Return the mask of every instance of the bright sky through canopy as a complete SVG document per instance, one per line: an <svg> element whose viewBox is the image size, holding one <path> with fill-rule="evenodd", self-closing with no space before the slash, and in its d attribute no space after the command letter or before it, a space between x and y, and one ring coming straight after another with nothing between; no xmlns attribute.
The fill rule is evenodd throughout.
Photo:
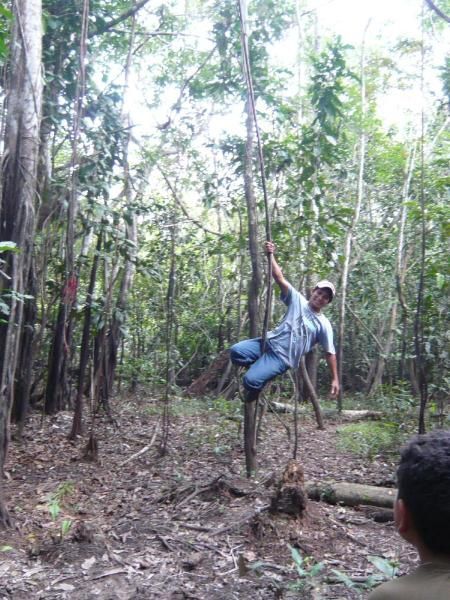
<svg viewBox="0 0 450 600"><path fill-rule="evenodd" d="M300 17L313 22L312 15L316 15L316 31L309 34L318 36L320 46L328 39L339 34L345 43L354 45L352 69L358 70L358 57L365 29L370 19L365 40L367 55L376 52L394 61L392 74L397 83L387 92L380 90L380 101L378 105L378 113L385 129L393 127L402 131L414 129L418 126L423 99L426 113L426 105L442 94L442 86L438 75L446 54L450 53L450 28L420 0L297 0ZM142 130L148 130L149 126L167 121L167 107L172 106L179 94L178 89L168 87L165 92L165 100L148 115L148 109L138 107L140 94L132 94L133 115L137 122L141 121ZM296 60L299 43L298 29L294 26L279 43L274 44L271 54L274 64L287 67L294 75L297 71ZM426 31L425 42L427 49L426 63L424 67L424 99L420 87L420 52L402 54L395 49L400 40L407 40L419 44L422 37L421 24L422 9L427 17L433 16L433 21L441 27L436 33L433 26ZM213 137L223 135L224 126L228 133L242 133L244 125L243 106L239 104L229 110L228 118L211 116L210 131ZM205 49L211 44L207 29L210 23L196 23L194 32L199 38L204 37ZM295 76L290 80L295 94L298 84ZM251 13L252 0L247 1ZM179 43L184 43L185 38L180 37ZM138 80L135 85L139 88Z"/></svg>
<svg viewBox="0 0 450 600"><path fill-rule="evenodd" d="M369 39L375 35L390 38L404 36L419 36L419 17L422 5L422 0L315 0L309 4L317 10L319 23L342 36L348 42L354 44L360 43L363 31L369 19L371 19L371 26L372 36L369 32Z"/></svg>
<svg viewBox="0 0 450 600"><path fill-rule="evenodd" d="M366 27L369 24L365 38L366 54L377 50L395 60L395 67L404 80L397 90L392 89L388 95L382 93L382 99L378 107L378 113L383 122L385 128L393 127L405 130L419 122L422 100L427 113L427 104L435 95L439 96L442 85L438 75L446 54L450 53L450 28L421 0L311 0L307 2L299 2L301 16L314 12L317 16L317 35L322 39L340 34L345 43L360 49ZM444 24L444 29L435 34L433 27L429 28L425 34L426 58L424 69L424 87L426 91L423 100L420 85L420 52L402 55L392 50L400 40L420 42L422 35L421 21L422 7L425 15L432 16L435 23ZM289 52L281 42L275 53L275 60L283 64L295 55L298 34L294 29L285 43L289 45Z"/></svg>

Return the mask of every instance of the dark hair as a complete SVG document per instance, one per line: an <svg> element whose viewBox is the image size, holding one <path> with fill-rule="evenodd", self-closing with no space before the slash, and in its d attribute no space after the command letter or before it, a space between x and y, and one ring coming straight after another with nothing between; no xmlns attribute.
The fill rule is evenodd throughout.
<svg viewBox="0 0 450 600"><path fill-rule="evenodd" d="M402 499L411 513L416 530L429 550L437 554L450 555L450 430L437 430L428 434L414 437L402 450L400 462L397 470L398 490L398 497Z"/></svg>

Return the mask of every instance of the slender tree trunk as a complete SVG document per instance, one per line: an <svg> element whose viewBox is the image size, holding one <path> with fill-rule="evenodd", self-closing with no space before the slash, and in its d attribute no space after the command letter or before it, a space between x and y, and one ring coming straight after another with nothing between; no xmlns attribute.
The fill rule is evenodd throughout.
<svg viewBox="0 0 450 600"><path fill-rule="evenodd" d="M246 121L246 138L244 172L244 184L247 207L249 251L252 269L248 295L248 309L251 339L257 337L260 329L259 322L259 293L262 282L262 271L259 258L258 241L258 209L254 189L253 170L255 123L252 107L250 74L247 70L249 66L248 47L248 22L247 7L245 1L241 0L242 20L242 54L244 69L247 73L247 99L245 108L247 116ZM244 402L244 448L245 452L247 477L253 477L257 469L256 452L256 420L258 399Z"/></svg>
<svg viewBox="0 0 450 600"><path fill-rule="evenodd" d="M65 368L67 349L67 344L65 344L65 328L67 308L62 300L59 305L58 310L53 337L48 360L48 371L45 394L44 409L46 414L53 414L60 410L63 406L63 398L65 378Z"/></svg>
<svg viewBox="0 0 450 600"><path fill-rule="evenodd" d="M256 473L257 467L256 435L256 413L257 405L256 401L244 401L244 446L246 465L246 474L248 478L254 477Z"/></svg>
<svg viewBox="0 0 450 600"><path fill-rule="evenodd" d="M297 38L297 58L296 62L297 68L297 84L298 96L301 100L299 104L299 108L297 117L299 126L303 121L303 117L305 110L305 102L306 94L304 94L305 80L304 67L307 63L304 57L305 51L305 37L303 27L301 10L302 8L300 0L295 0Z"/></svg>
<svg viewBox="0 0 450 600"><path fill-rule="evenodd" d="M11 278L7 284L11 293L9 322L0 328L0 526L10 525L10 521L2 496L2 477L8 441L10 413L14 398L16 369L21 349L20 344L23 325L23 303L17 300L25 292L30 273L33 249L35 222L36 183L39 145L39 133L42 105L42 77L41 73L42 37L42 8L40 0L17 0L12 4L14 13L11 50L10 86L7 97L7 112L4 149L5 160L3 164L0 230L0 241L15 241L20 252L8 256L7 271Z"/></svg>
<svg viewBox="0 0 450 600"><path fill-rule="evenodd" d="M18 436L22 437L23 429L28 412L30 401L30 394L32 382L32 371L34 352L34 333L37 313L36 296L37 288L33 260L29 272L27 288L28 295L31 297L24 300L23 326L20 343L20 355L18 360L12 416L13 421L18 424Z"/></svg>
<svg viewBox="0 0 450 600"><path fill-rule="evenodd" d="M313 385L310 379L306 368L305 357L302 357L300 364L300 371L311 402L315 413L318 429L323 430L324 426L322 413L319 401Z"/></svg>
<svg viewBox="0 0 450 600"><path fill-rule="evenodd" d="M217 258L217 301L218 321L217 344L217 352L219 353L224 349L225 343L225 318L224 303L225 299L224 294L223 269L223 256L221 252ZM218 229L219 233L222 233L222 220L221 207L219 203L217 207L217 215Z"/></svg>
<svg viewBox="0 0 450 600"><path fill-rule="evenodd" d="M247 205L248 231L248 242L251 264L251 276L248 294L248 306L250 333L251 338L257 337L260 330L259 317L259 295L262 279L262 271L259 257L258 238L258 212L256 199L254 190L253 171L254 147L254 123L249 101L246 106L247 116L246 124L247 128L246 147L244 173L245 196Z"/></svg>
<svg viewBox="0 0 450 600"><path fill-rule="evenodd" d="M319 362L319 350L316 345L305 357L305 363L306 371L308 375L309 379L314 390L317 390L317 374ZM306 401L310 396L308 386L304 391L304 397Z"/></svg>
<svg viewBox="0 0 450 600"><path fill-rule="evenodd" d="M175 206L172 221L170 251L170 268L168 285L166 299L166 383L163 410L162 433L160 447L161 456L167 453L170 428L170 401L174 383L173 350L173 330L175 315L175 304L176 282L177 269L176 254L177 228L178 226Z"/></svg>
<svg viewBox="0 0 450 600"><path fill-rule="evenodd" d="M80 352L80 360L77 381L77 392L75 400L74 414L72 424L72 428L68 438L72 440L81 435L83 427L82 421L83 409L83 398L86 375L86 369L88 365L90 352L90 341L91 319L93 296L96 282L99 259L102 243L102 235L100 231L98 236L97 243L92 265L90 279L86 297L83 328Z"/></svg>
<svg viewBox="0 0 450 600"><path fill-rule="evenodd" d="M397 314L397 310L398 304L396 299L394 299L392 305L388 329L382 352L379 355L376 362L375 372L368 391L368 396L373 396L374 394L381 385L387 358L389 357L393 341L396 328Z"/></svg>
<svg viewBox="0 0 450 600"><path fill-rule="evenodd" d="M244 253L242 249L242 245L240 242L239 246L238 269L239 279L237 295L236 320L236 338L239 339L241 335L242 323L242 314L243 310L242 305L242 301L244 282ZM243 238L243 230L242 213L239 205L238 209L239 225L239 240L241 241Z"/></svg>
<svg viewBox="0 0 450 600"><path fill-rule="evenodd" d="M174 215L172 224L171 247L169 281L166 300L167 306L167 347L167 363L166 367L167 383L171 391L175 384L175 375L173 357L173 340L175 320L175 301L176 283L177 271L176 252L177 230L178 227L176 215Z"/></svg>
<svg viewBox="0 0 450 600"><path fill-rule="evenodd" d="M118 298L114 310L106 340L105 357L104 363L105 371L103 376L108 394L108 398L113 387L117 362L117 357L119 349L122 343L122 330L125 320L128 295L131 288L133 278L134 268L132 260L126 259L123 271ZM131 224L126 224L127 238L133 245L136 245L137 239L136 220L133 214Z"/></svg>
<svg viewBox="0 0 450 600"><path fill-rule="evenodd" d="M425 421L425 411L428 400L428 382L426 370L425 343L424 325L423 320L424 308L425 280L426 238L426 213L425 200L424 177L425 173L424 154L424 111L422 107L421 144L421 165L420 188L421 232L420 230L420 268L419 279L417 289L417 299L414 323L414 339L415 357L417 381L420 393L420 403L418 425L418 434L424 434L426 430ZM423 85L423 74L424 54L423 39L422 41L422 87Z"/></svg>
<svg viewBox="0 0 450 600"><path fill-rule="evenodd" d="M119 293L115 308L112 316L108 333L106 339L106 345L103 364L104 368L103 379L105 386L104 393L108 400L113 386L117 361L117 356L122 338L122 330L125 319L128 296L132 284L134 272L135 249L137 245L136 215L132 213L125 224L126 239L130 242L128 249L129 254L125 259ZM122 118L124 127L128 133L124 141L123 161L124 177L124 193L127 206L131 206L133 201L132 188L129 160L129 148L131 136L131 121L129 113L122 107ZM135 16L133 15L130 39L125 71L124 98L128 92L128 85L132 61L135 25Z"/></svg>
<svg viewBox="0 0 450 600"><path fill-rule="evenodd" d="M365 27L361 51L360 70L360 79L361 83L360 92L361 122L360 127L359 158L357 196L353 214L351 226L347 232L344 245L344 261L342 273L340 296L339 326L338 341L338 353L337 357L340 386L340 390L338 398L338 408L340 412L343 407L343 396L344 388L343 373L345 329L346 301L350 262L354 232L358 223L364 195L364 175L365 165L366 143L367 135L365 129L366 103L365 68L365 36L370 23L370 20Z"/></svg>
<svg viewBox="0 0 450 600"><path fill-rule="evenodd" d="M74 107L74 119L72 129L72 148L70 164L70 174L71 178L68 197L65 257L65 282L63 287L56 328L52 345L48 379L46 389L45 410L48 415L60 409L63 395L65 398L68 387L67 374L71 356L71 339L73 326L72 319L72 308L76 300L78 281L78 275L75 263L75 226L78 209L78 147L81 125L86 77L87 38L88 30L89 0L83 0L82 7L82 17L80 37L80 47L79 66Z"/></svg>
<svg viewBox="0 0 450 600"><path fill-rule="evenodd" d="M404 290L407 265L408 261L405 249L405 231L407 219L407 209L409 198L409 193L412 174L414 170L416 150L416 144L414 144L409 156L405 171L405 177L402 195L402 204L400 214L400 222L397 249L396 284L398 299L401 309L402 340L401 347L401 354L399 375L402 380L406 374L407 333L409 313Z"/></svg>
<svg viewBox="0 0 450 600"><path fill-rule="evenodd" d="M95 340L94 347L94 351L93 372L94 376L93 388L93 410L95 410L101 405L109 416L110 414L110 407L109 403L110 391L108 384L108 369L106 364L108 352L108 347L107 340L109 333L109 328L108 323L110 323L114 289L119 275L118 251L110 269L106 261L104 266L105 290L104 295L103 318L104 325L100 330Z"/></svg>
<svg viewBox="0 0 450 600"><path fill-rule="evenodd" d="M366 376L365 383L365 391L368 395L372 386L375 375L377 371L377 367L379 359L384 351L384 347L382 341L384 337L387 324L387 320L384 320L380 325L379 330L376 335L371 332L374 340L376 344L377 350L376 356L370 363L368 371Z"/></svg>

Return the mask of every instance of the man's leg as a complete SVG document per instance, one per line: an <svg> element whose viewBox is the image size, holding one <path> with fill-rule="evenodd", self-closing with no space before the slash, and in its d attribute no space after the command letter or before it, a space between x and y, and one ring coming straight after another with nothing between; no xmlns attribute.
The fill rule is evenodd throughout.
<svg viewBox="0 0 450 600"><path fill-rule="evenodd" d="M240 366L246 367L251 365L261 357L261 338L254 338L241 341L231 347L230 352L230 358L233 364Z"/></svg>
<svg viewBox="0 0 450 600"><path fill-rule="evenodd" d="M261 391L267 383L277 376L287 371L289 367L282 359L269 348L267 348L263 355L259 359L254 362L245 375L243 379L243 384L247 392L246 396L246 400L251 401L255 400Z"/></svg>

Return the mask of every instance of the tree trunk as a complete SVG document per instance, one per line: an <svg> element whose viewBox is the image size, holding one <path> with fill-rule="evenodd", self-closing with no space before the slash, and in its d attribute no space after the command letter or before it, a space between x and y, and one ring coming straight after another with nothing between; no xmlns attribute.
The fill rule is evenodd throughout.
<svg viewBox="0 0 450 600"><path fill-rule="evenodd" d="M243 310L242 305L242 300L244 284L244 254L240 242L239 247L239 253L238 268L239 280L237 293L238 295L237 299L236 316L236 338L240 339L242 327L242 314ZM241 207L238 204L239 230L239 241L243 240L243 223Z"/></svg>
<svg viewBox="0 0 450 600"><path fill-rule="evenodd" d="M402 195L402 203L400 211L400 223L397 247L396 270L395 276L398 299L393 301L389 325L385 342L376 362L375 371L368 390L368 395L372 396L381 385L386 362L390 354L396 328L398 303L402 308L402 321L403 331L406 333L408 314L408 309L405 299L403 290L406 273L406 259L404 246L405 230L407 215L407 204L409 200L409 192L411 179L415 161L415 145L410 154L405 170L405 176Z"/></svg>
<svg viewBox="0 0 450 600"><path fill-rule="evenodd" d="M396 286L399 304L401 308L402 342L399 376L402 380L406 375L407 334L409 311L406 301L404 289L408 261L407 257L408 255L405 249L405 233L407 218L407 209L409 198L410 185L414 169L416 152L416 144L414 144L409 156L405 171L405 178L402 197L402 204L400 214L400 222L397 251Z"/></svg>
<svg viewBox="0 0 450 600"><path fill-rule="evenodd" d="M3 470L8 442L10 413L13 402L17 362L20 354L20 345L23 323L23 303L17 300L25 292L30 273L34 238L35 221L36 184L39 144L39 131L41 115L42 91L41 57L42 53L42 11L41 0L18 0L12 4L14 12L11 51L10 83L7 98L7 110L2 181L0 241L15 241L20 252L8 256L7 271L9 276L10 306L9 320L0 330L0 526L11 523L3 502L1 476Z"/></svg>
<svg viewBox="0 0 450 600"><path fill-rule="evenodd" d="M217 311L218 315L217 340L217 352L220 353L225 348L225 311L224 306L225 300L223 274L223 256L220 252L217 258L216 279L217 277ZM222 223L222 212L220 202L216 208L217 215L218 231L221 235L223 230Z"/></svg>
<svg viewBox="0 0 450 600"><path fill-rule="evenodd" d="M317 375L319 360L319 349L316 344L311 351L306 354L305 359L305 363L306 371L308 375L309 379L314 390L317 390ZM309 389L306 385L306 389L303 390L303 395L305 400L310 399Z"/></svg>
<svg viewBox="0 0 450 600"><path fill-rule="evenodd" d="M248 240L251 264L252 268L248 294L248 306L250 333L251 338L257 337L260 330L259 319L259 292L261 287L262 273L259 257L258 238L258 210L254 191L253 172L254 144L254 123L249 101L248 100L246 105L247 117L246 123L247 129L244 175L245 194L247 206L248 230Z"/></svg>
<svg viewBox="0 0 450 600"><path fill-rule="evenodd" d="M177 234L178 225L176 211L173 216L171 235L171 248L170 265L168 286L166 300L166 330L167 334L166 341L166 382L171 390L175 383L175 374L173 356L173 336L175 320L175 298L176 290L177 268L176 252Z"/></svg>
<svg viewBox="0 0 450 600"><path fill-rule="evenodd" d="M420 267L419 278L417 286L417 295L416 308L414 322L414 331L415 367L420 394L420 403L418 425L418 434L424 434L426 429L425 424L425 410L428 400L428 380L426 368L426 359L424 325L424 313L426 257L426 222L427 218L426 214L425 191L425 159L424 154L425 132L425 117L424 108L422 105L421 116L420 163L420 214L421 218L420 237ZM421 85L423 90L424 80L424 72L425 50L423 42L421 48Z"/></svg>
<svg viewBox="0 0 450 600"><path fill-rule="evenodd" d="M354 232L358 223L364 194L364 180L366 141L367 136L365 131L366 99L365 74L365 36L370 22L369 20L364 31L363 40L361 49L360 76L361 85L360 90L361 122L360 126L359 159L357 196L351 224L346 236L344 246L344 261L342 273L340 297L338 348L337 360L338 364L338 373L340 384L340 389L338 397L338 407L341 411L343 407L343 393L344 389L343 374L344 349L345 329L345 319L346 301L350 262Z"/></svg>
<svg viewBox="0 0 450 600"><path fill-rule="evenodd" d="M132 283L134 271L133 259L127 259L124 266L118 299L113 314L106 342L105 367L105 381L109 392L112 390L115 376L118 350L122 342L122 329L125 319L128 296ZM137 245L137 239L136 218L133 214L131 224L126 224L126 237L133 245Z"/></svg>
<svg viewBox="0 0 450 600"><path fill-rule="evenodd" d="M20 354L17 369L12 417L13 421L18 424L18 436L22 437L23 429L28 412L32 379L32 371L34 351L34 333L37 313L36 296L37 289L34 268L34 261L32 260L28 278L27 291L31 298L24 300L24 319L20 343Z"/></svg>
<svg viewBox="0 0 450 600"><path fill-rule="evenodd" d="M244 446L246 465L246 474L248 478L254 477L256 473L257 467L256 438L256 416L258 400L249 401L244 399Z"/></svg>
<svg viewBox="0 0 450 600"><path fill-rule="evenodd" d="M250 328L250 338L257 337L260 329L259 320L259 293L262 281L262 271L259 259L258 238L258 209L254 190L253 169L255 122L252 107L251 88L251 75L248 71L249 66L248 49L248 19L246 2L242 1L240 6L242 10L242 57L244 69L247 73L247 99L245 107L247 116L246 121L246 138L244 168L244 184L247 209L249 249L252 269L248 295L248 309ZM246 459L246 467L247 477L253 477L256 471L256 418L258 399L250 402L245 400L244 409L244 447Z"/></svg>
<svg viewBox="0 0 450 600"><path fill-rule="evenodd" d="M382 341L386 327L387 323L385 319L380 325L379 330L376 335L371 332L371 336L374 340L376 344L377 348L377 353L375 358L370 361L369 369L365 381L365 392L368 394L372 386L377 370L378 361L384 350Z"/></svg>
<svg viewBox="0 0 450 600"><path fill-rule="evenodd" d="M78 147L81 125L83 99L85 90L86 72L86 66L89 0L83 0L82 7L82 20L80 36L79 64L75 97L74 102L74 117L72 127L72 147L70 163L70 183L67 198L68 203L67 214L65 254L65 280L62 292L62 298L59 309L57 325L52 345L50 367L46 390L45 409L47 414L58 411L62 403L62 398L68 388L67 373L71 355L71 339L73 326L71 312L76 299L78 283L78 275L74 257L75 233L75 226L78 209Z"/></svg>
<svg viewBox="0 0 450 600"><path fill-rule="evenodd" d="M117 361L117 355L122 339L122 329L125 319L128 295L132 285L134 270L134 263L137 245L136 215L132 212L125 224L126 239L130 242L123 270L119 294L112 316L107 337L103 364L104 368L103 378L105 385L105 393L108 401L113 386ZM124 129L128 132L124 141L123 159L124 191L127 207L131 207L133 202L132 189L132 184L129 161L129 148L132 126L130 115L122 106L122 117ZM133 14L129 46L125 68L124 98L128 92L128 85L132 61L135 27L135 17Z"/></svg>
<svg viewBox="0 0 450 600"><path fill-rule="evenodd" d="M108 271L106 264L104 269L105 283L103 314L103 322L105 323L96 337L94 345L93 375L94 379L93 384L93 411L102 406L107 414L110 414L110 408L109 404L110 390L108 386L108 369L106 365L108 350L107 340L109 335L109 329L108 324L111 317L111 309L113 302L113 296L115 284L117 280L119 272L118 257L118 252L112 266Z"/></svg>
<svg viewBox="0 0 450 600"><path fill-rule="evenodd" d="M161 455L166 455L170 428L170 403L171 395L175 381L173 359L173 328L175 320L175 306L176 284L177 270L176 249L178 224L177 219L176 209L175 206L172 218L170 256L170 265L169 278L166 299L166 380L164 401L160 450Z"/></svg>
<svg viewBox="0 0 450 600"><path fill-rule="evenodd" d="M68 347L66 341L66 320L67 308L63 301L61 301L58 308L58 312L51 346L48 361L48 372L45 393L44 410L46 414L53 414L63 408L63 399L66 382L65 370L66 372L66 356L68 351Z"/></svg>
<svg viewBox="0 0 450 600"><path fill-rule="evenodd" d="M308 391L308 395L313 407L315 414L318 427L319 430L325 430L322 413L318 397L312 384L309 378L306 368L305 361L305 357L302 357L300 364L300 369L302 377Z"/></svg>
<svg viewBox="0 0 450 600"><path fill-rule="evenodd" d="M387 358L389 357L393 341L396 328L397 314L397 301L395 298L393 301L387 335L382 351L377 358L376 363L375 371L368 390L368 395L373 396L374 394L381 385Z"/></svg>
<svg viewBox="0 0 450 600"><path fill-rule="evenodd" d="M91 319L93 295L97 277L97 272L102 242L102 235L100 231L98 237L92 265L90 279L86 297L83 328L80 352L80 360L77 381L77 390L71 431L68 437L71 440L82 434L83 395L86 376L86 368L88 364L90 352L90 339Z"/></svg>

